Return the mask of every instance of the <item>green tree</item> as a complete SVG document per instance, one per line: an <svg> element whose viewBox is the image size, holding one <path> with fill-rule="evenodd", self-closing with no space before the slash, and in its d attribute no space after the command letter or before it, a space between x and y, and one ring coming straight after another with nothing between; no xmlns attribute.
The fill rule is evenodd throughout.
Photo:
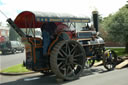
<svg viewBox="0 0 128 85"><path fill-rule="evenodd" d="M119 8L119 11L112 15L107 16L109 17L104 18L104 22L103 20L102 25L108 32L109 38L110 39L114 41L125 43L125 48L126 46L125 50L128 54L128 7L127 9L125 5L124 8L123 6L120 10Z"/></svg>
<svg viewBox="0 0 128 85"><path fill-rule="evenodd" d="M111 41L111 40L108 33L109 26L111 25L112 21L112 14L111 14L107 17L103 18L101 22L99 24L99 30L102 37L102 39L103 37L105 41Z"/></svg>
<svg viewBox="0 0 128 85"><path fill-rule="evenodd" d="M13 41L14 40L18 40L20 37L19 36L14 29L10 26L9 35L9 40Z"/></svg>

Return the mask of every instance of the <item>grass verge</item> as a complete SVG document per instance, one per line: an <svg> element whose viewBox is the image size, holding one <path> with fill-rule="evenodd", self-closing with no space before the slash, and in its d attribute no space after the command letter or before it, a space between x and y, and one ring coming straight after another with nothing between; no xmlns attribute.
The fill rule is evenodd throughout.
<svg viewBox="0 0 128 85"><path fill-rule="evenodd" d="M28 71L25 67L24 68L22 64L19 64L8 68L1 71L0 72L11 73L20 73L31 72L29 69Z"/></svg>
<svg viewBox="0 0 128 85"><path fill-rule="evenodd" d="M127 52L126 54L125 52L125 48L108 48L106 49L110 49L116 52L117 56L128 56Z"/></svg>

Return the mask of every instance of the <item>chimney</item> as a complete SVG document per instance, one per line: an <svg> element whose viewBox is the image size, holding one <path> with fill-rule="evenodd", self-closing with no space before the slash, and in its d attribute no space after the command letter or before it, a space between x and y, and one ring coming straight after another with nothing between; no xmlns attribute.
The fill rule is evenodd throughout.
<svg viewBox="0 0 128 85"><path fill-rule="evenodd" d="M92 12L93 20L93 24L96 31L97 33L98 31L98 11L94 11Z"/></svg>

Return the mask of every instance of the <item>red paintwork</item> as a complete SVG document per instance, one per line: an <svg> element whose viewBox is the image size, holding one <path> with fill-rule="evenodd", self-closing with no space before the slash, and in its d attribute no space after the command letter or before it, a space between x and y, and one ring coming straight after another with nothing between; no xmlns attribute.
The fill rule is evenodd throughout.
<svg viewBox="0 0 128 85"><path fill-rule="evenodd" d="M20 13L16 18L14 21L15 24L20 28L41 28L41 27L43 23L44 22L37 21L34 14L32 12L28 11L23 11L25 12ZM55 23L56 25L63 24L61 22L57 22ZM45 21L45 23L46 23L46 22Z"/></svg>
<svg viewBox="0 0 128 85"><path fill-rule="evenodd" d="M40 28L43 23L41 22L37 22L35 19L35 15L31 12L27 11L23 11L25 12L20 13L16 18L14 21L15 24L20 28Z"/></svg>
<svg viewBox="0 0 128 85"><path fill-rule="evenodd" d="M68 31L66 32L69 36L71 40L72 38L76 36L74 36L74 31Z"/></svg>

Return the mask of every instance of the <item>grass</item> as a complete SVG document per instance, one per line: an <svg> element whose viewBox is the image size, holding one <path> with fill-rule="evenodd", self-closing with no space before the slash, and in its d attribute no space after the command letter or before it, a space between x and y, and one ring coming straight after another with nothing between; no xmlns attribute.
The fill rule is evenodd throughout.
<svg viewBox="0 0 128 85"><path fill-rule="evenodd" d="M18 64L18 65L13 66L3 70L0 72L13 73L18 73L31 72L25 68L25 66L24 68L22 64Z"/></svg>
<svg viewBox="0 0 128 85"><path fill-rule="evenodd" d="M128 53L125 53L125 48L108 48L106 49L110 49L116 52L117 56L128 56Z"/></svg>

